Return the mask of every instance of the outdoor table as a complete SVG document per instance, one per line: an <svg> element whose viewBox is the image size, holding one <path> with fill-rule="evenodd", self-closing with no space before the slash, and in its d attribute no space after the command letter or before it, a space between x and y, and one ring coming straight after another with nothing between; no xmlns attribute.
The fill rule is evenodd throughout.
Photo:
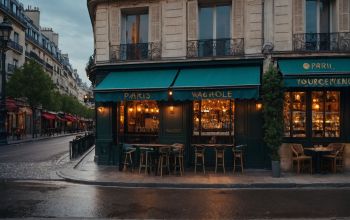
<svg viewBox="0 0 350 220"><path fill-rule="evenodd" d="M333 151L333 149L329 147L317 146L318 145L314 146L316 147L304 148L304 150L312 152L313 162L315 166L314 165L316 174L321 172L320 162L321 164L321 155L325 153L328 153Z"/></svg>
<svg viewBox="0 0 350 220"><path fill-rule="evenodd" d="M159 148L166 147L172 148L171 147L173 146L170 144L160 144L144 143L137 143L133 144L129 144L131 145L137 149L138 153L139 154L140 154L140 150L138 149L142 148L146 148L152 150L154 150L158 155ZM155 175L157 175L157 171L158 169L157 164L158 164L156 160L155 162ZM140 161L140 158L139 159ZM139 164L139 161L138 162Z"/></svg>

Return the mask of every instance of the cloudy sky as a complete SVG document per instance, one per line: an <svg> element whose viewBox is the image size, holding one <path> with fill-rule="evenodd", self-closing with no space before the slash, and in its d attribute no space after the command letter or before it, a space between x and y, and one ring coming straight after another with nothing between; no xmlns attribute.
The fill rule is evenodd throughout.
<svg viewBox="0 0 350 220"><path fill-rule="evenodd" d="M41 14L41 27L50 27L59 34L59 47L63 53L68 53L69 55L70 61L74 69L77 69L79 74L83 81L88 83L90 86L90 82L86 76L85 67L89 57L93 54L93 36L91 24L86 4L86 0L18 0L23 3L25 9L29 5L39 7Z"/></svg>

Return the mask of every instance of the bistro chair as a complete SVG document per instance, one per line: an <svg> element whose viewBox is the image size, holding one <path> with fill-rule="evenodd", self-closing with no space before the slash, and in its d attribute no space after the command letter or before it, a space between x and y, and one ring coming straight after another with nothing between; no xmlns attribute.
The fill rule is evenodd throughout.
<svg viewBox="0 0 350 220"><path fill-rule="evenodd" d="M329 161L331 166L331 171L332 169L333 173L336 173L337 169L342 170L344 166L344 160L343 162L344 152L344 148L345 148L344 144L340 143L332 143L327 146L333 149L333 150L330 154L324 155L323 154L322 158Z"/></svg>
<svg viewBox="0 0 350 220"><path fill-rule="evenodd" d="M195 155L195 165L194 163L195 167L194 170L196 174L197 168L197 166L201 166L204 174L205 174L205 147L200 145L194 145ZM201 160L201 163L198 161Z"/></svg>
<svg viewBox="0 0 350 220"><path fill-rule="evenodd" d="M169 174L170 172L170 154L171 148L169 147L161 147L160 149L159 147L158 168L158 174L159 172L161 177L163 173L163 168L166 168Z"/></svg>
<svg viewBox="0 0 350 220"><path fill-rule="evenodd" d="M293 154L292 161L292 169L294 169L294 162L298 163L297 164L297 173L299 174L301 169L304 169L305 167L304 161L305 162L306 160L309 164L310 170L311 175L312 173L312 157L304 154L304 149L302 145L300 144L293 144L292 143L291 148Z"/></svg>
<svg viewBox="0 0 350 220"><path fill-rule="evenodd" d="M233 174L235 173L236 169L236 167L240 167L241 168L241 172L243 175L244 169L243 161L244 153L244 148L247 146L245 145L239 145L232 148L233 156ZM237 163L238 161L238 165Z"/></svg>
<svg viewBox="0 0 350 220"><path fill-rule="evenodd" d="M215 148L216 159L215 168L215 173L217 173L217 170L218 166L222 166L223 171L225 174L225 148L221 147L217 147L219 148Z"/></svg>
<svg viewBox="0 0 350 220"><path fill-rule="evenodd" d="M172 151L174 159L174 173L178 172L176 171L178 170L181 176L183 175L184 171L184 145L179 143L176 143L172 145Z"/></svg>
<svg viewBox="0 0 350 220"><path fill-rule="evenodd" d="M140 148L140 152L139 169L139 173L141 173L143 167L145 170L145 174L147 174L147 172L151 172L152 170L153 165L152 162L152 157L154 154L154 150L150 148Z"/></svg>
<svg viewBox="0 0 350 220"><path fill-rule="evenodd" d="M134 167L132 156L133 158L133 155L136 150L132 145L128 144L123 144L123 159L124 157L123 164L123 170L127 170L128 167L132 168L131 169L132 172L133 170L133 165Z"/></svg>

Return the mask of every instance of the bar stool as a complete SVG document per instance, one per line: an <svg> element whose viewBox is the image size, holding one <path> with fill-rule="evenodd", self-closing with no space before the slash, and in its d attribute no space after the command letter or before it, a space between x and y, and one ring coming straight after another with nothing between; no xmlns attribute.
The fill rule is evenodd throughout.
<svg viewBox="0 0 350 220"><path fill-rule="evenodd" d="M223 171L225 174L225 148L219 147L217 148L215 148L216 158L215 169L215 173L217 173L217 170L218 166L222 166Z"/></svg>
<svg viewBox="0 0 350 220"><path fill-rule="evenodd" d="M236 166L239 167L241 168L241 172L243 175L243 169L244 171L243 164L243 159L244 153L243 148L247 145L239 145L232 148L233 154L233 173L235 173L236 167ZM236 161L238 160L239 164L237 165L236 165Z"/></svg>
<svg viewBox="0 0 350 220"><path fill-rule="evenodd" d="M195 151L195 168L194 170L196 174L197 166L202 166L203 173L205 174L205 147L200 145L194 145ZM198 162L198 160L202 160L202 163Z"/></svg>
<svg viewBox="0 0 350 220"><path fill-rule="evenodd" d="M184 145L182 144L176 143L172 145L172 150L174 158L174 173L176 173L178 169L179 171L181 176L183 175L184 171Z"/></svg>
<svg viewBox="0 0 350 220"><path fill-rule="evenodd" d="M161 177L163 173L163 168L166 168L169 174L170 172L169 159L170 151L170 147L163 147L159 148L158 168L158 174L159 172Z"/></svg>
<svg viewBox="0 0 350 220"><path fill-rule="evenodd" d="M123 170L127 170L128 167L130 167L132 172L133 170L133 162L132 158L133 154L136 150L132 145L128 144L123 144L123 153L124 159L123 166L124 164L123 169Z"/></svg>
<svg viewBox="0 0 350 220"><path fill-rule="evenodd" d="M141 173L143 167L145 170L145 174L147 174L147 171L151 172L152 168L152 156L154 152L153 149L147 148L140 148L140 154L139 169L139 173Z"/></svg>

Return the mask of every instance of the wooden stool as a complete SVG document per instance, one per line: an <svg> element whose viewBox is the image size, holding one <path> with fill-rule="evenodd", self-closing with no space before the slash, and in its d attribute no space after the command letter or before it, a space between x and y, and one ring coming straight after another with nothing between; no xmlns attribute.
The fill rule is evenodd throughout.
<svg viewBox="0 0 350 220"><path fill-rule="evenodd" d="M137 150L136 149L132 147L133 146L127 144L123 144L123 148L124 154L123 170L127 170L128 166L132 169L130 170L133 171L133 162L132 157L133 153Z"/></svg>
<svg viewBox="0 0 350 220"><path fill-rule="evenodd" d="M217 173L217 170L218 166L222 166L223 171L225 174L225 148L215 148L216 158L215 169L215 173Z"/></svg>
<svg viewBox="0 0 350 220"><path fill-rule="evenodd" d="M141 173L143 167L144 169L145 167L145 174L147 174L147 171L151 172L152 168L152 164L151 157L154 152L149 148L140 148L140 154L139 169L139 173Z"/></svg>
<svg viewBox="0 0 350 220"><path fill-rule="evenodd" d="M202 166L203 173L205 174L205 147L198 145L196 145L194 146L195 150L195 168L194 170L196 174L197 166ZM203 163L199 163L198 160L198 159L203 161L201 162Z"/></svg>
<svg viewBox="0 0 350 220"><path fill-rule="evenodd" d="M177 171L177 168L179 171L181 176L183 175L184 171L184 145L182 144L173 144L172 147L173 147L172 152L173 150L174 160L174 173L178 172Z"/></svg>
<svg viewBox="0 0 350 220"><path fill-rule="evenodd" d="M235 173L236 167L236 166L239 167L241 168L241 173L243 174L244 169L243 166L243 158L244 154L243 149L245 146L246 145L239 145L237 146L232 149L233 153L233 173ZM236 165L236 161L238 160L239 164L237 165Z"/></svg>
<svg viewBox="0 0 350 220"><path fill-rule="evenodd" d="M170 172L170 165L169 167L170 162L169 161L170 147L163 147L159 148L158 168L158 174L159 172L161 177L163 173L163 168L166 168L169 174Z"/></svg>

